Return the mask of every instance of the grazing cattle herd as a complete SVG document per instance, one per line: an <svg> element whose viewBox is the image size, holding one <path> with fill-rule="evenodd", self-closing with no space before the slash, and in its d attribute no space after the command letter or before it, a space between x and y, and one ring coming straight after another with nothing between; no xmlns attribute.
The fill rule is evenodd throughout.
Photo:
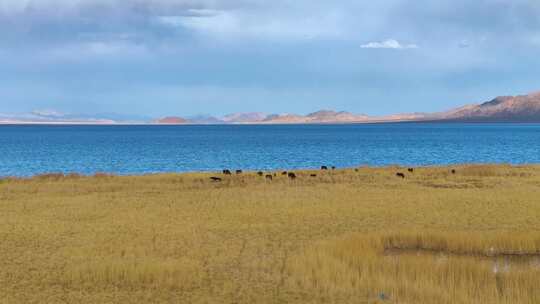
<svg viewBox="0 0 540 304"><path fill-rule="evenodd" d="M258 171L257 174L258 176L263 177L268 181L272 181L277 175L276 173L270 174L265 175L263 171ZM287 176L290 180L294 180L298 177L294 172L282 171L280 175ZM405 174L401 172L396 172L395 176L402 179L406 178ZM220 182L224 179L213 176L209 179L214 182ZM221 171L225 175L232 175L231 170L225 169ZM328 166L320 166L320 170L328 170ZM406 170L410 173L414 173L414 168L409 168ZM239 169L235 171L237 175L243 173L243 171ZM451 168L451 174L456 174L456 170ZM311 177L317 177L317 174L312 174L308 175ZM329 167L333 170L337 168L334 166ZM359 168L355 168L354 171L359 172Z"/></svg>

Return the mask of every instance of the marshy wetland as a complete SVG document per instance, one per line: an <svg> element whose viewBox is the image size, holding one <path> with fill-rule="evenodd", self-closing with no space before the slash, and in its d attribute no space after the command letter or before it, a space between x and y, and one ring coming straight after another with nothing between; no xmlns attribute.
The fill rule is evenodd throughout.
<svg viewBox="0 0 540 304"><path fill-rule="evenodd" d="M540 166L463 165L448 167L418 167L413 172L397 167L294 171L295 179L277 172L244 172L240 174L204 173L167 174L139 176L110 176L46 175L29 178L5 178L0 181L0 303L491 303L540 303ZM397 177L399 171L405 178Z"/></svg>

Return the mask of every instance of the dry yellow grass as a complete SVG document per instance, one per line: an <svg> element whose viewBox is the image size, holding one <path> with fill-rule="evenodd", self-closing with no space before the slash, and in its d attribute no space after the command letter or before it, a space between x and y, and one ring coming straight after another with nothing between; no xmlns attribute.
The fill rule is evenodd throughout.
<svg viewBox="0 0 540 304"><path fill-rule="evenodd" d="M221 183L210 182L209 177L216 174L182 174L118 177L101 174L95 177L47 175L30 179L3 179L0 184L0 303L540 303L540 166L456 166L456 175L445 167L417 168L413 174L398 167L296 172L299 177L293 181L278 174L271 183L253 173L225 177ZM406 173L405 180L394 176L397 171Z"/></svg>

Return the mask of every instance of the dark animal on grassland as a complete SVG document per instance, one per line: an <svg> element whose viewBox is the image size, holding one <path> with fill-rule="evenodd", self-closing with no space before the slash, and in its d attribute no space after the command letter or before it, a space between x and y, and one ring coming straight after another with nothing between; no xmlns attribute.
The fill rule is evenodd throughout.
<svg viewBox="0 0 540 304"><path fill-rule="evenodd" d="M332 166L331 169L334 170L337 168L334 166Z"/></svg>
<svg viewBox="0 0 540 304"><path fill-rule="evenodd" d="M451 171L452 174L455 174L456 172L455 168L454 170L453 168Z"/></svg>
<svg viewBox="0 0 540 304"><path fill-rule="evenodd" d="M264 177L268 180L272 180L273 179L272 175L269 174Z"/></svg>
<svg viewBox="0 0 540 304"><path fill-rule="evenodd" d="M321 166L321 170L328 170L328 167L326 166Z"/></svg>
<svg viewBox="0 0 540 304"><path fill-rule="evenodd" d="M222 179L218 177L210 177L211 180L215 182L219 182L223 180Z"/></svg>
<svg viewBox="0 0 540 304"><path fill-rule="evenodd" d="M263 176L263 172L261 171L260 171L256 173L260 176Z"/></svg>
<svg viewBox="0 0 540 304"><path fill-rule="evenodd" d="M414 168L408 168L408 172L412 172L410 173L414 172Z"/></svg>
<svg viewBox="0 0 540 304"><path fill-rule="evenodd" d="M280 174L285 175L289 174L288 173L287 171L284 171Z"/></svg>
<svg viewBox="0 0 540 304"><path fill-rule="evenodd" d="M223 169L223 174L227 175L231 175L231 171L226 169L224 171Z"/></svg>
<svg viewBox="0 0 540 304"><path fill-rule="evenodd" d="M291 172L290 173L289 171L288 176L290 179L295 179L296 177L295 173Z"/></svg>
<svg viewBox="0 0 540 304"><path fill-rule="evenodd" d="M317 177L317 174L310 174L310 177Z"/></svg>
<svg viewBox="0 0 540 304"><path fill-rule="evenodd" d="M242 170L236 170L236 174L241 174L242 172Z"/></svg>
<svg viewBox="0 0 540 304"><path fill-rule="evenodd" d="M354 171L357 172L360 170L357 168L355 168Z"/></svg>
<svg viewBox="0 0 540 304"><path fill-rule="evenodd" d="M403 173L399 172L397 173L396 174L397 177L405 178L405 175Z"/></svg>

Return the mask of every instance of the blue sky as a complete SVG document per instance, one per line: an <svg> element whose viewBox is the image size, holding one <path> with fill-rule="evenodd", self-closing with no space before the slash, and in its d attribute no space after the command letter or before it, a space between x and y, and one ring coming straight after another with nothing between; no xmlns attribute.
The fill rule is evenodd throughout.
<svg viewBox="0 0 540 304"><path fill-rule="evenodd" d="M52 109L68 113L89 113L112 112L149 116L209 114L218 115L240 111L287 112L306 113L322 109L331 109L378 115L401 112L437 111L468 103L482 102L498 95L510 95L540 90L540 0L416 0L358 1L278 0L0 0L0 113L26 112L38 109Z"/></svg>

